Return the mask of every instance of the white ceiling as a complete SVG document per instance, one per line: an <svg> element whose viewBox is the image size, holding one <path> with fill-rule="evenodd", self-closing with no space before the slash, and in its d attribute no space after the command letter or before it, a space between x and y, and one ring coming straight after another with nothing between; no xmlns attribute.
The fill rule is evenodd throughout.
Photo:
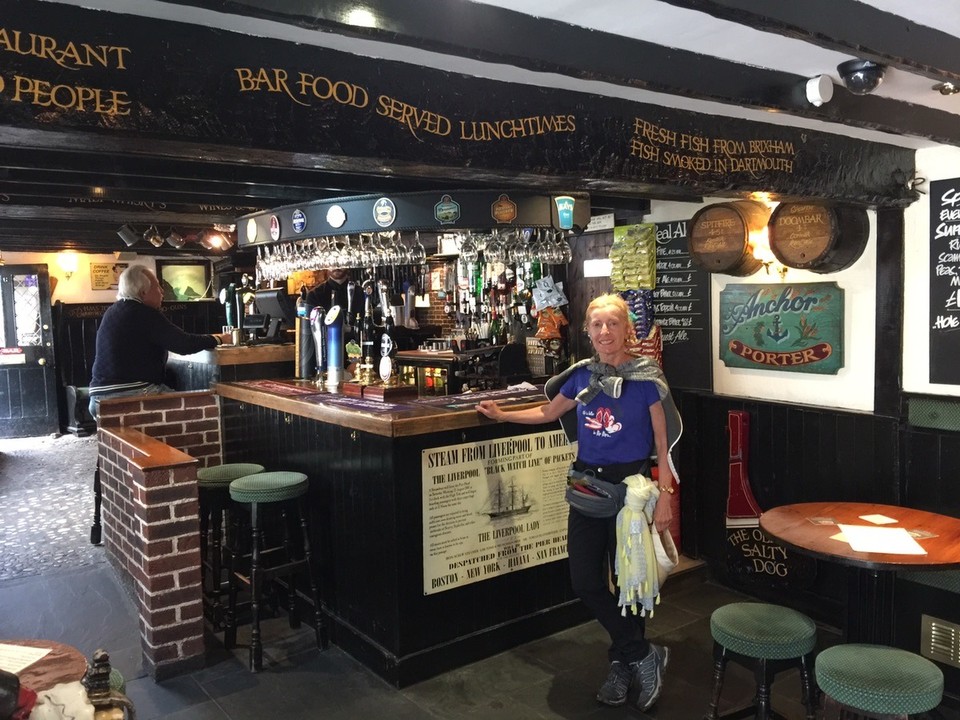
<svg viewBox="0 0 960 720"><path fill-rule="evenodd" d="M838 64L856 56L825 49L804 41L754 29L741 24L715 18L698 11L677 7L654 0L470 0L475 3L509 9L533 16L558 20L577 26L765 68L780 70L810 77L826 73L839 86L841 81L836 69ZM960 0L866 0L863 4L960 38ZM944 96L932 90L934 82L927 78L897 69L888 69L883 82L874 94L957 114L960 122L960 95ZM804 2L804 0L769 0L769 2Z"/></svg>

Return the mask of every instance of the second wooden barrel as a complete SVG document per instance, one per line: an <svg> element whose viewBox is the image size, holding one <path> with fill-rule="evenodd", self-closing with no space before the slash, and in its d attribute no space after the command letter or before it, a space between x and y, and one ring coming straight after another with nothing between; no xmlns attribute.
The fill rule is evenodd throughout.
<svg viewBox="0 0 960 720"><path fill-rule="evenodd" d="M789 202L780 204L773 212L769 221L769 237L771 250L780 262L787 267L809 270L818 273L828 273L842 270L852 265L861 255L865 249L869 233L869 221L865 209L821 203Z"/></svg>
<svg viewBox="0 0 960 720"><path fill-rule="evenodd" d="M691 220L689 246L691 257L697 265L709 272L715 272L738 276L747 276L757 271L763 263L753 256L749 240L750 233L764 231L769 215L769 209L761 203L747 200L710 205L698 211Z"/></svg>

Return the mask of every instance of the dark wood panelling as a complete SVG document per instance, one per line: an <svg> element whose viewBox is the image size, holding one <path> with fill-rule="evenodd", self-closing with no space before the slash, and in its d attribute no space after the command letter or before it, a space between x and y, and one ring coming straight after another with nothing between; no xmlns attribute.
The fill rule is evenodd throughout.
<svg viewBox="0 0 960 720"><path fill-rule="evenodd" d="M840 626L845 585L841 568L818 562L816 578L810 590L742 585L738 577L728 572L724 517L728 492L727 413L731 410L744 410L751 416L748 475L754 495L761 509L797 502L825 500L870 501L897 505L904 501L899 490L898 425L896 419L817 408L752 401L680 391L679 395L685 426L685 437L678 452L682 478L685 482L682 506L684 529L692 524L696 531L693 537L684 534L683 549L687 554L704 558L719 579L773 601L797 604L824 621ZM694 482L696 491L691 498L686 487ZM685 516L693 512L694 521Z"/></svg>
<svg viewBox="0 0 960 720"><path fill-rule="evenodd" d="M895 417L900 415L901 384L902 366L904 262L904 224L902 212L877 209L877 257L875 318L876 336L875 371L875 413Z"/></svg>
<svg viewBox="0 0 960 720"><path fill-rule="evenodd" d="M392 439L223 398L224 456L227 462L258 462L270 469L296 470L308 474L311 530L317 550L322 605L332 618L331 640L391 682L404 685L585 619L585 614L569 586L566 562L555 562L432 595L423 595L421 449L504 436L507 427L500 425Z"/></svg>

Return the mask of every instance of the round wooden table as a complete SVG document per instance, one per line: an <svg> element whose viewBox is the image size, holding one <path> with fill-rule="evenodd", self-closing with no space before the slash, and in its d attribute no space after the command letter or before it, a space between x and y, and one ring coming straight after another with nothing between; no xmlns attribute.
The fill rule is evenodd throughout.
<svg viewBox="0 0 960 720"><path fill-rule="evenodd" d="M15 645L23 647L50 649L49 653L39 660L17 673L22 685L38 693L50 689L56 684L78 681L83 677L87 669L87 661L80 651L67 644L46 640L18 639L0 639L0 644Z"/></svg>
<svg viewBox="0 0 960 720"><path fill-rule="evenodd" d="M849 567L845 634L848 642L868 642L890 645L893 641L894 587L896 570L946 570L960 568L960 519L916 509L872 503L852 502L810 502L775 507L762 513L759 522L762 529L787 547L819 559L837 563ZM902 554L854 551L846 541L833 539L840 531L836 524L897 528L928 533L930 537L915 538L927 554ZM891 518L897 522L878 525L862 519L864 515L881 515Z"/></svg>

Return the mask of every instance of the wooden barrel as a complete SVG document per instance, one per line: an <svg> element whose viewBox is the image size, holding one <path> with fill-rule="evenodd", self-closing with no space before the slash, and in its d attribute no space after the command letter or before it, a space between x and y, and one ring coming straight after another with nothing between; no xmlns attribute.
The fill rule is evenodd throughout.
<svg viewBox="0 0 960 720"><path fill-rule="evenodd" d="M766 206L758 202L746 200L711 205L698 211L691 220L689 243L691 257L698 266L709 272L723 273L735 276L747 276L757 271L762 263L752 255L749 239L750 232L763 231L770 213Z"/></svg>
<svg viewBox="0 0 960 720"><path fill-rule="evenodd" d="M819 203L789 202L780 204L771 215L768 226L771 250L779 261L787 267L809 270L818 273L828 273L842 270L852 265L861 255L867 243L869 232L869 221L865 209Z"/></svg>

